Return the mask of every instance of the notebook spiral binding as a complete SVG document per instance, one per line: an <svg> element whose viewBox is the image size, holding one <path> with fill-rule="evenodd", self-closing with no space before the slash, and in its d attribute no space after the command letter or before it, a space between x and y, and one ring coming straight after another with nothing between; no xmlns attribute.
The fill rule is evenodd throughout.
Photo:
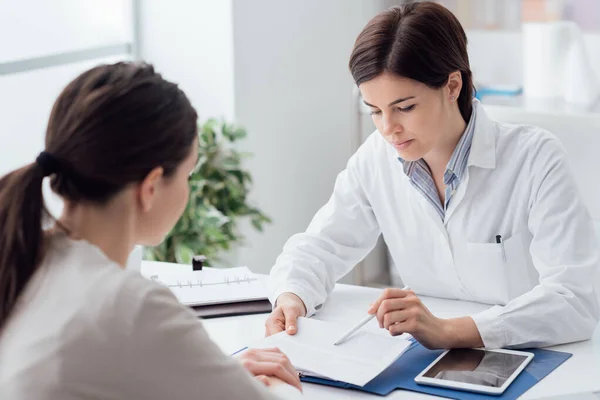
<svg viewBox="0 0 600 400"><path fill-rule="evenodd" d="M212 282L205 282L200 279L194 281L190 280L181 281L183 280L177 280L177 283L172 283L164 282L159 279L158 275L153 275L149 278L153 281L161 284L170 288L188 288L209 286L224 285L228 285L248 283L259 280L257 278L251 277L246 274L245 273L243 278L237 277L234 280L229 277L225 277L223 281Z"/></svg>

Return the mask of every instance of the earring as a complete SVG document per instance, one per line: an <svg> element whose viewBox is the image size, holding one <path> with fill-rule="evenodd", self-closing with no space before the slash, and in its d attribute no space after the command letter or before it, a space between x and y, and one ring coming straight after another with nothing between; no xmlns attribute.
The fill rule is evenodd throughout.
<svg viewBox="0 0 600 400"><path fill-rule="evenodd" d="M451 101L454 101L455 100L455 96L451 96Z"/></svg>

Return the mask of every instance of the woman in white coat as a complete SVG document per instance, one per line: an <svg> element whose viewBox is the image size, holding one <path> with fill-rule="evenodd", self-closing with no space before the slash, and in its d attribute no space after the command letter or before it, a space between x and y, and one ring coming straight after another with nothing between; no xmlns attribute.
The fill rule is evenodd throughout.
<svg viewBox="0 0 600 400"><path fill-rule="evenodd" d="M592 282L600 261L600 253L592 222L577 189L563 148L554 135L536 127L504 124L490 120L481 105L473 97L473 82L468 60L466 35L455 16L441 5L428 2L419 2L389 9L372 19L358 36L350 60L350 70L377 128L349 161L346 169L338 177L330 201L317 213L306 232L290 238L271 272L273 311L266 324L268 335L284 329L294 335L298 316L312 315L326 300L336 281L350 271L372 248L382 233L402 280L411 290L387 289L367 312L376 313L379 324L393 335L408 332L428 348L544 346L590 338L598 321L599 309ZM433 316L419 299L418 295L475 301L495 305L488 310L468 317L443 319Z"/></svg>

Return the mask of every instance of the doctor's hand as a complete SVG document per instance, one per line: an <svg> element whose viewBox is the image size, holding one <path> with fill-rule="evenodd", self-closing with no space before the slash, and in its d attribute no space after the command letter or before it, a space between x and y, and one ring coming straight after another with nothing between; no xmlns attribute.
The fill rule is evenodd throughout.
<svg viewBox="0 0 600 400"><path fill-rule="evenodd" d="M449 319L443 319L435 317L412 291L393 288L384 289L382 295L369 307L368 314L376 314L380 327L389 331L391 335L395 336L406 332L410 334L424 346L430 349L442 349L476 347L482 347L483 343L478 330L473 320L469 317L465 317Z"/></svg>
<svg viewBox="0 0 600 400"><path fill-rule="evenodd" d="M293 335L297 332L297 318L306 316L306 308L303 301L296 295L290 292L281 294L277 299L275 309L272 311L265 324L266 328L266 337L285 330L288 334Z"/></svg>

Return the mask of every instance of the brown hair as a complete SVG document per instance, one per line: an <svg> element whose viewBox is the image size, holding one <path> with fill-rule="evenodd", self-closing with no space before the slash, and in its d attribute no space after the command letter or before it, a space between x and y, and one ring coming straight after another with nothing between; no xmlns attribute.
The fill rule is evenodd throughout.
<svg viewBox="0 0 600 400"><path fill-rule="evenodd" d="M176 85L165 80L149 64L129 63L119 63L112 65L101 65L81 74L64 89L53 106L46 133L45 148L36 161L8 174L0 179L0 328L4 325L20 294L44 257L44 234L42 228L42 219L48 216L42 193L42 182L45 176L51 176L51 187L58 195L70 201L104 204L128 184L141 181L154 167L163 166L165 176L169 177L189 153L197 132L197 114L185 95Z"/></svg>
<svg viewBox="0 0 600 400"><path fill-rule="evenodd" d="M450 73L460 71L462 78L462 88L458 98L458 105L463 119L468 123L471 113L474 90L467 50L467 37L457 18L442 5L431 2L416 2L390 8L374 17L365 27L356 40L349 63L350 70L357 85L375 78L385 71L423 83L432 88L440 88L446 84Z"/></svg>

